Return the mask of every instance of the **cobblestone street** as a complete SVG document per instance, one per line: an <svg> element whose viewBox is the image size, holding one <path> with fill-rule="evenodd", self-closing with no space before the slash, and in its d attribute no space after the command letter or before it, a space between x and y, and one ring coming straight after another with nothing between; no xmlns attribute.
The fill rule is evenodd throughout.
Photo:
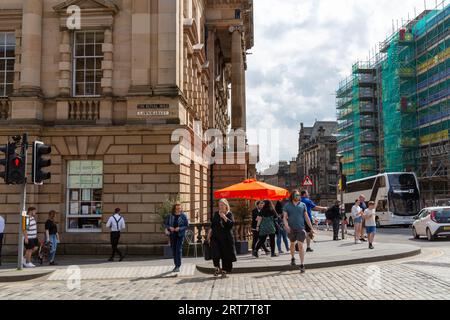
<svg viewBox="0 0 450 320"><path fill-rule="evenodd" d="M157 299L187 299L198 300L221 299L225 300L236 299L323 299L328 300L341 299L360 300L371 299L406 300L450 299L450 274L448 249L441 250L431 250L426 254L407 260L369 265L359 265L319 270L311 270L302 275L296 272L274 273L243 275L232 275L227 279L215 279L211 276L201 274L189 275L190 266L178 277L169 272L162 275L145 277L133 278L133 268L128 269L128 279L90 280L83 280L79 289L69 290L73 280L61 280L62 268L47 279L41 279L28 282L0 284L0 299L131 299L136 300ZM96 273L91 269L91 275Z"/></svg>

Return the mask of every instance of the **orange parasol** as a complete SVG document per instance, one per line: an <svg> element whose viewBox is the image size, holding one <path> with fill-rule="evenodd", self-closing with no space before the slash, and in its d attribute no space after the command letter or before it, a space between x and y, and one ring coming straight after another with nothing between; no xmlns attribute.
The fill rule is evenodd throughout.
<svg viewBox="0 0 450 320"><path fill-rule="evenodd" d="M252 179L249 179L237 184L231 186L214 192L214 198L248 199L246 200L281 200L289 197L289 192L285 189Z"/></svg>

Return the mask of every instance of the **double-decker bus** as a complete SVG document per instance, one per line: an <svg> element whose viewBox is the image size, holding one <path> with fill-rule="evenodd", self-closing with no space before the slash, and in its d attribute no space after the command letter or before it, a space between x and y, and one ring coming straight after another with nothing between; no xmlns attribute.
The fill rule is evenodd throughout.
<svg viewBox="0 0 450 320"><path fill-rule="evenodd" d="M353 218L351 215L351 209L354 204L356 199L362 194L366 197L366 204L370 201L374 201L376 205L376 222L378 227L383 226L399 225L408 226L414 222L413 217L417 215L420 210L420 196L418 180L414 173L398 172L400 173L384 173L362 179L352 181L347 183L346 191L344 193L343 198L345 206L345 210L348 220L350 226L353 226Z"/></svg>

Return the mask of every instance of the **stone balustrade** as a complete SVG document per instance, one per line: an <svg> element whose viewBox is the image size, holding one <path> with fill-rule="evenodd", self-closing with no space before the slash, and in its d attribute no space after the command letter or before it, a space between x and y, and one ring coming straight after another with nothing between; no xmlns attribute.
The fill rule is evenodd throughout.
<svg viewBox="0 0 450 320"><path fill-rule="evenodd" d="M233 229L233 233L236 241L248 241L252 235L250 222L235 222ZM206 238L208 232L210 228L210 223L190 223L189 228L194 232L195 238L198 243L202 243Z"/></svg>
<svg viewBox="0 0 450 320"><path fill-rule="evenodd" d="M100 117L100 100L96 99L83 100L70 100L69 103L69 115L68 113L69 120L73 120L92 121L98 120Z"/></svg>

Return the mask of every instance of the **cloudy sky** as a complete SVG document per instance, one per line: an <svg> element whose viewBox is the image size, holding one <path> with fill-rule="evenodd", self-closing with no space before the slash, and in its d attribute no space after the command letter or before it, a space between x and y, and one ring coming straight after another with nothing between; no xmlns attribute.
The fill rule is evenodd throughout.
<svg viewBox="0 0 450 320"><path fill-rule="evenodd" d="M392 30L393 18L395 26L402 19L413 18L415 8L418 15L424 8L424 0L273 0L254 0L255 28L255 45L248 57L247 88L247 119L250 143L259 143L261 147L261 159L265 160L259 165L260 169L279 160L290 160L297 155L298 145L298 133L301 121L307 126L312 126L315 120L336 120L336 115L334 93L340 80L350 74L352 63L357 60L366 60L370 53ZM254 132L261 129L279 130L271 135L263 132ZM427 8L435 7L435 0L426 0ZM267 136L273 136L271 147L267 147Z"/></svg>

